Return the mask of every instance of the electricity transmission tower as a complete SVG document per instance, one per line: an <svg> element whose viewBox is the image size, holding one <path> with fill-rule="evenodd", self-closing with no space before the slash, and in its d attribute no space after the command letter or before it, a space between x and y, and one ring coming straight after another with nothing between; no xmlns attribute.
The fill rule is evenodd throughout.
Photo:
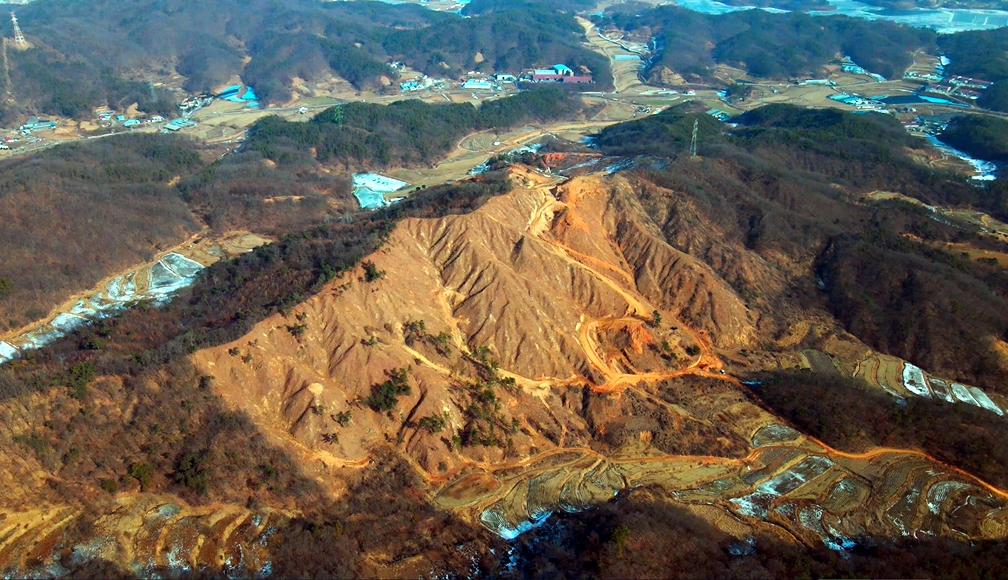
<svg viewBox="0 0 1008 580"><path fill-rule="evenodd" d="M698 124L698 120L695 120L693 126L691 142L690 149L690 155L695 158L697 154L697 140Z"/></svg>
<svg viewBox="0 0 1008 580"><path fill-rule="evenodd" d="M14 35L14 39L17 46L20 48L26 47L27 43L23 34L18 24L18 22L14 12L11 12L11 18L13 26Z"/></svg>
<svg viewBox="0 0 1008 580"><path fill-rule="evenodd" d="M333 119L337 124L338 126L342 126L343 122L343 108L342 104L338 104L334 107L333 114Z"/></svg>

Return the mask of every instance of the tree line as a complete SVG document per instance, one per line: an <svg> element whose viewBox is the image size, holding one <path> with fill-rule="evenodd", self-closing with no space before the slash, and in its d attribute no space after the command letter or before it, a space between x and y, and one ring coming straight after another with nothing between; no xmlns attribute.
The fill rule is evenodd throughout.
<svg viewBox="0 0 1008 580"><path fill-rule="evenodd" d="M462 137L476 131L506 129L530 122L546 122L572 118L581 112L583 105L578 95L570 91L549 87L520 93L514 96L483 102L478 108L470 104L429 104L416 100L405 100L386 105L351 103L328 109L307 122L290 122L275 116L263 118L249 129L245 149L281 164L302 165L317 161L367 167L423 165L436 162L455 146Z"/></svg>

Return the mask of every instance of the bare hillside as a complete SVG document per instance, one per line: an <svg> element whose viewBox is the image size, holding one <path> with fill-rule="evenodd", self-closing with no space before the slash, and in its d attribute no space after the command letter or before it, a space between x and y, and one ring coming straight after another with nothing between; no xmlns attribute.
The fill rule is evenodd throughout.
<svg viewBox="0 0 1008 580"><path fill-rule="evenodd" d="M914 440L931 421L951 422L951 408L992 439L1006 432L1004 400L869 349L825 311L801 306L784 292L795 256L770 259L746 247L721 221L636 174L591 174L569 180L513 165L512 187L465 214L403 218L358 266L336 275L313 295L261 320L236 340L197 351L141 377L101 376L88 391L69 396L58 386L3 401L0 449L10 460L0 476L11 496L0 516L0 569L15 576L59 568L100 576L203 570L249 575L266 573L394 576L528 573L529 555L514 562L493 555L521 553L546 534L558 542L556 561L591 552L592 575L632 576L678 566L707 537L725 553L703 555L705 566L738 576L743 561L760 575L795 575L805 560L834 573L917 572L932 552L964 558L1008 537L1008 496L997 470L983 470L990 482L959 466L976 458L967 451L959 458L942 436ZM856 379L864 393L849 403L884 410L902 400L912 416L896 435L882 440L868 424L854 449L832 431L815 437L829 422L783 403L789 391L824 384L838 394ZM851 548L919 534L935 538L877 562ZM746 300L724 277L734 271L765 300ZM596 539L566 532L596 519ZM641 509L656 515L660 534L640 524ZM65 422L71 449L49 435ZM93 449L123 449L114 461ZM692 254L714 257L708 265Z"/></svg>

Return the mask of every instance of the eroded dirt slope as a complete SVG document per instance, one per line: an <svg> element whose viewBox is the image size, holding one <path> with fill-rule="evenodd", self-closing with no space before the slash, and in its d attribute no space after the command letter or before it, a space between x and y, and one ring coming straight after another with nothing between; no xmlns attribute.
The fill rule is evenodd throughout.
<svg viewBox="0 0 1008 580"><path fill-rule="evenodd" d="M713 344L735 346L747 344L753 337L752 316L737 295L708 268L669 246L645 224L641 209L620 207L631 202L626 194L610 195L610 186L626 187L618 178L583 177L563 185L531 172L522 172L523 186L492 200L473 214L433 220L408 220L399 226L384 249L371 258L383 278L367 282L362 272L334 281L328 289L283 316L267 319L242 341L199 353L196 360L230 403L282 428L301 444L314 448L321 461L360 461L369 447L391 436L409 439L415 459L432 475L453 469L461 463L448 438L401 426L405 420L447 413L450 432L460 430L471 418L466 416L467 397L459 392L471 354L486 348L504 376L515 378L519 388L507 393L503 411L525 428L513 434L510 455L527 456L529 449L559 444L555 431L585 440L576 387L615 391L636 381L664 379L688 367L713 366L714 358L686 354ZM409 368L412 391L389 416L357 404L395 368ZM427 336L448 335L441 353L422 340L410 340L406 326L422 321ZM354 418L345 428L334 427L332 415L349 411ZM474 457L500 457L502 450L462 450ZM338 431L340 441L325 445L320 439L329 430ZM654 312L664 321L654 328Z"/></svg>
<svg viewBox="0 0 1008 580"><path fill-rule="evenodd" d="M742 385L721 370L742 349L788 342L758 331L760 317L712 268L671 247L624 177L589 175L561 183L523 169L514 176L522 185L467 216L404 222L372 261L385 278L369 281L363 270L344 278L289 313L266 320L241 342L198 353L195 360L231 405L251 412L292 444L310 450L310 457L332 466L364 461L373 447L389 442L400 446L438 493L437 503L508 538L559 509L575 511L641 485L660 485L688 502L714 506L740 537L763 528L788 530L785 536L842 547L865 534L905 535L920 529L939 536L1001 537L1006 530L1003 492L919 453L892 449L848 455L801 435L764 410ZM395 368L408 368L410 390L391 411L375 412L367 399ZM820 313L802 324L852 350L865 348ZM496 388L493 411L476 405L486 384ZM782 283L765 267L764 283L771 288ZM944 517L965 510L974 514L965 522ZM445 418L439 428L423 427L425 418ZM495 440L471 436L474 428L497 435ZM353 417L342 427L338 420L344 412Z"/></svg>

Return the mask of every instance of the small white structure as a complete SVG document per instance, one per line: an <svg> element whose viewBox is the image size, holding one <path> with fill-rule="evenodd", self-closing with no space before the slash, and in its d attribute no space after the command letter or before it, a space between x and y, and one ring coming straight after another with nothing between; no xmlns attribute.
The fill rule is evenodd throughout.
<svg viewBox="0 0 1008 580"><path fill-rule="evenodd" d="M470 78L463 83L461 88L465 90L492 90L493 86L491 82L485 79L480 79Z"/></svg>

